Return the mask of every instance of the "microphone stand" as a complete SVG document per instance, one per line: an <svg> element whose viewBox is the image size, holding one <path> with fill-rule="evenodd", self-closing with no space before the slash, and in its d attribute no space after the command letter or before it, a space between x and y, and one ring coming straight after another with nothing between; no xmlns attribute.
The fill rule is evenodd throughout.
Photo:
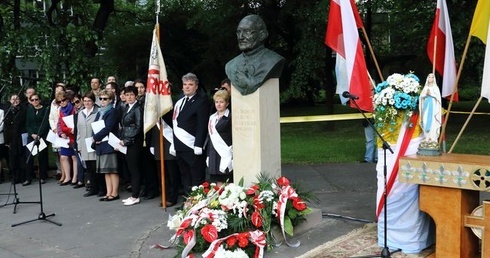
<svg viewBox="0 0 490 258"><path fill-rule="evenodd" d="M387 243L387 154L387 149L393 154L394 152L389 145L366 115L365 115L364 111L360 108L356 101L357 98L350 98L358 110L382 142L383 154L383 169L384 187L383 191L384 205L384 210L383 214L384 218L384 245L382 250L380 254L378 255L359 256L356 258L366 258L375 257L390 258L392 253L395 253L401 251L401 249L398 249L390 253Z"/></svg>
<svg viewBox="0 0 490 258"><path fill-rule="evenodd" d="M54 213L47 215L44 212L43 206L43 202L42 187L41 180L39 177L38 183L40 200L37 202L31 202L40 204L40 212L37 218L18 223L12 224L11 227L13 227L31 222L40 220L49 222L58 226L62 226L62 224L48 219L50 217L55 216L55 213ZM34 139L34 143L27 158L26 163L28 163L33 156L32 153L35 147L38 151L38 155L40 153L39 148L40 142L39 138L40 138L39 134L43 124L46 120L46 116L49 112L49 108L47 107L46 106L46 110L43 116L43 118L40 126L37 133L38 137ZM31 171L27 171L28 174Z"/></svg>

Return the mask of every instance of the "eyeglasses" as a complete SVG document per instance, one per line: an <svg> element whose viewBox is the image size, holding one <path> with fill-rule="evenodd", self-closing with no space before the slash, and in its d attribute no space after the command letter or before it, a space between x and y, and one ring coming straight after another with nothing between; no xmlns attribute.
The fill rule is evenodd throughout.
<svg viewBox="0 0 490 258"><path fill-rule="evenodd" d="M67 99L66 98L61 100L56 101L57 104L59 104L66 101Z"/></svg>
<svg viewBox="0 0 490 258"><path fill-rule="evenodd" d="M99 100L104 101L106 101L110 99L108 98L107 98L99 97Z"/></svg>
<svg viewBox="0 0 490 258"><path fill-rule="evenodd" d="M39 101L39 98L34 98L32 99L30 100L32 101Z"/></svg>

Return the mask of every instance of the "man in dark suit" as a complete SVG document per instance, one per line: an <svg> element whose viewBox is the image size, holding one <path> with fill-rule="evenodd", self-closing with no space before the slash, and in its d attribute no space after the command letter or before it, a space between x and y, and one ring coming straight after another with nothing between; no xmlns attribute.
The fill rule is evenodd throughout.
<svg viewBox="0 0 490 258"><path fill-rule="evenodd" d="M174 149L169 150L171 154L177 157L178 164L182 179L182 183L185 193L189 193L192 186L197 186L204 182L205 178L205 156L203 152L204 143L207 135L207 126L209 111L209 104L206 94L198 91L198 86L199 80L195 74L189 73L182 77L183 85L183 92L184 96L177 101L174 108L173 118L174 140Z"/></svg>

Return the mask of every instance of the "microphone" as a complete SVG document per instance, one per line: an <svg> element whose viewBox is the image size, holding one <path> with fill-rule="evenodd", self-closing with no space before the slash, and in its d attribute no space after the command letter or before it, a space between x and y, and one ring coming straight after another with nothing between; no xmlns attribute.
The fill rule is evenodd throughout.
<svg viewBox="0 0 490 258"><path fill-rule="evenodd" d="M348 92L349 91L344 91L342 94L343 97L346 98L352 99L355 100L359 99L359 97L355 95Z"/></svg>

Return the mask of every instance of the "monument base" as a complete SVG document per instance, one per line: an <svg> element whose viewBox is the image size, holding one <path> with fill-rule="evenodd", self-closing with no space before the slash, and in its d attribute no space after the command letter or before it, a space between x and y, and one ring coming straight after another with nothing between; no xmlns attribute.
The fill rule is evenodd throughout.
<svg viewBox="0 0 490 258"><path fill-rule="evenodd" d="M251 94L243 96L235 89L231 90L232 116L233 158L234 173L233 171L234 182L237 183L243 178L245 187L258 180L256 178L259 173L263 173L272 178L277 178L281 176L280 118L279 87L279 79L275 78L266 81L258 90Z"/></svg>

